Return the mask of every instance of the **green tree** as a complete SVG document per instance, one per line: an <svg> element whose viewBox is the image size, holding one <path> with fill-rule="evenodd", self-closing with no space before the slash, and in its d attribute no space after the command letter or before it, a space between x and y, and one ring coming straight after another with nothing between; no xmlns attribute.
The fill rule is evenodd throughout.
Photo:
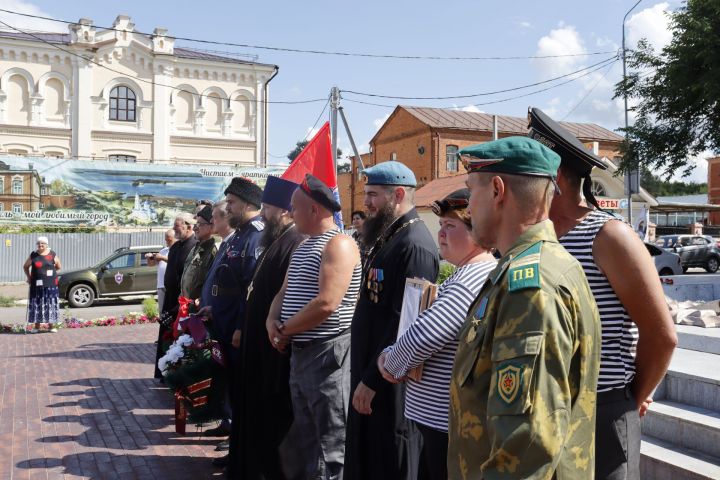
<svg viewBox="0 0 720 480"><path fill-rule="evenodd" d="M643 168L641 178L641 186L654 196L671 196L684 195L703 194L708 192L707 183L695 183L683 182L665 181L654 175L647 168Z"/></svg>
<svg viewBox="0 0 720 480"><path fill-rule="evenodd" d="M670 14L670 27L673 32L673 40L657 54L645 39L640 41L636 50L628 53L628 66L634 71L616 85L615 99L626 95L637 102L632 109L637 115L635 123L626 130L629 141L622 145L623 161L620 167L625 170L641 165L669 174L682 169L684 175L688 175L694 166L688 159L709 150L717 153L720 147L720 4L717 0L688 0L681 8Z"/></svg>
<svg viewBox="0 0 720 480"><path fill-rule="evenodd" d="M287 156L291 163L296 159L298 155L302 152L309 142L308 140L302 140L297 142L295 147ZM337 158L341 158L343 153L341 149L337 148Z"/></svg>

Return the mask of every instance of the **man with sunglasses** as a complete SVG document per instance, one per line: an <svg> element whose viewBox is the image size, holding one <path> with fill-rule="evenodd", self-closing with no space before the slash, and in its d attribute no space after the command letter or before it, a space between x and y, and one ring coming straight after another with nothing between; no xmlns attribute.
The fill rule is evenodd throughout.
<svg viewBox="0 0 720 480"><path fill-rule="evenodd" d="M189 253L186 259L181 280L181 295L194 301L199 300L204 282L217 251L214 238L212 237L213 227L212 206L204 205L202 209L196 214L196 223L193 227L198 242Z"/></svg>

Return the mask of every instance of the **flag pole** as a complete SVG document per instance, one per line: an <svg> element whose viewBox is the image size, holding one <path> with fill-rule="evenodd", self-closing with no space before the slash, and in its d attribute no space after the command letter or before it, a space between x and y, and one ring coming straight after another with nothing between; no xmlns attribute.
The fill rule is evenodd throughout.
<svg viewBox="0 0 720 480"><path fill-rule="evenodd" d="M330 118L331 134L331 142L333 165L337 176L337 114L339 103L339 89L336 87L332 87L331 92Z"/></svg>

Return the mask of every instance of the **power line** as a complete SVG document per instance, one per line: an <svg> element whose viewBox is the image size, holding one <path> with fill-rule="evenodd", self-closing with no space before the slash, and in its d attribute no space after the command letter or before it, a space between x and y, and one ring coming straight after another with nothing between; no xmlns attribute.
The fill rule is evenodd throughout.
<svg viewBox="0 0 720 480"><path fill-rule="evenodd" d="M141 77L129 75L125 72L111 68L96 61L91 57L82 55L59 46L40 37L32 33L24 31L16 27L9 25L0 19L0 24L5 26L17 32L31 37L39 41L70 55L83 59L88 62L115 73L124 76L130 76L140 82L148 84L161 86L202 98L203 95L178 87L171 85L164 84L141 78ZM317 99L312 99L296 101L266 101L258 99L253 101L259 104L285 104L289 105L313 103L326 101L325 97ZM234 99L228 99L232 101L241 102L243 100Z"/></svg>
<svg viewBox="0 0 720 480"><path fill-rule="evenodd" d="M607 65L608 62L613 62L617 60L618 56L613 56L594 64L566 74L539 82L496 91L478 93L463 95L446 96L424 97L396 96L354 91L350 90L342 90L341 93L348 93L356 95L369 97L390 99L407 100L439 100L462 99L484 96L488 96L503 93L520 90L553 82L560 79L568 77L593 68L599 65Z"/></svg>
<svg viewBox="0 0 720 480"><path fill-rule="evenodd" d="M511 101L540 93L568 84L593 73L607 66L611 66L619 60L614 58L610 64L604 63L594 69L583 74L565 81L545 88L532 91L524 94L486 102L473 104L470 106L483 106ZM367 105L394 109L398 106L396 105L383 104L346 98L342 99L348 102ZM438 107L441 108L453 108L451 107Z"/></svg>
<svg viewBox="0 0 720 480"><path fill-rule="evenodd" d="M562 122L573 113L589 96L595 89L603 79L605 79L612 68L615 64L615 62L611 63L605 72L586 93L579 101L578 103L569 110L561 120Z"/></svg>
<svg viewBox="0 0 720 480"><path fill-rule="evenodd" d="M328 106L330 102L330 98L328 98L328 99L322 110L318 116L316 120L313 125L304 138L304 141L307 141L309 136L316 127L322 117Z"/></svg>
<svg viewBox="0 0 720 480"><path fill-rule="evenodd" d="M604 51L572 54L550 55L506 56L431 56L361 53L353 52L316 50L312 49L304 49L225 42L176 36L170 36L175 39L189 42L245 48L292 53L296 53L333 56L356 57L382 59L458 61L488 61L511 60L546 59L557 58L580 57L611 54L616 51ZM0 8L0 12L72 25L78 23L44 16L24 13ZM98 26L94 28L111 31L125 32L113 27ZM132 32L151 37L151 34L138 31Z"/></svg>

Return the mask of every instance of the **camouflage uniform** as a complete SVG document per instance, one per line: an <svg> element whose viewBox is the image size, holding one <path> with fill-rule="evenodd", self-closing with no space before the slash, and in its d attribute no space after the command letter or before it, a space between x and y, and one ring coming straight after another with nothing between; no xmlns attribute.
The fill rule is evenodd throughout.
<svg viewBox="0 0 720 480"><path fill-rule="evenodd" d="M452 374L449 431L448 471L450 479L592 479L594 474L594 443L597 377L599 365L600 337L598 311L580 264L558 243L552 223L548 220L532 226L519 237L512 248L502 257L470 308L468 317L458 336L460 342Z"/></svg>
<svg viewBox="0 0 720 480"><path fill-rule="evenodd" d="M186 259L181 280L181 295L188 298L195 299L200 298L204 282L211 265L217 252L214 238L210 237L209 239L203 242L199 242L195 245Z"/></svg>

